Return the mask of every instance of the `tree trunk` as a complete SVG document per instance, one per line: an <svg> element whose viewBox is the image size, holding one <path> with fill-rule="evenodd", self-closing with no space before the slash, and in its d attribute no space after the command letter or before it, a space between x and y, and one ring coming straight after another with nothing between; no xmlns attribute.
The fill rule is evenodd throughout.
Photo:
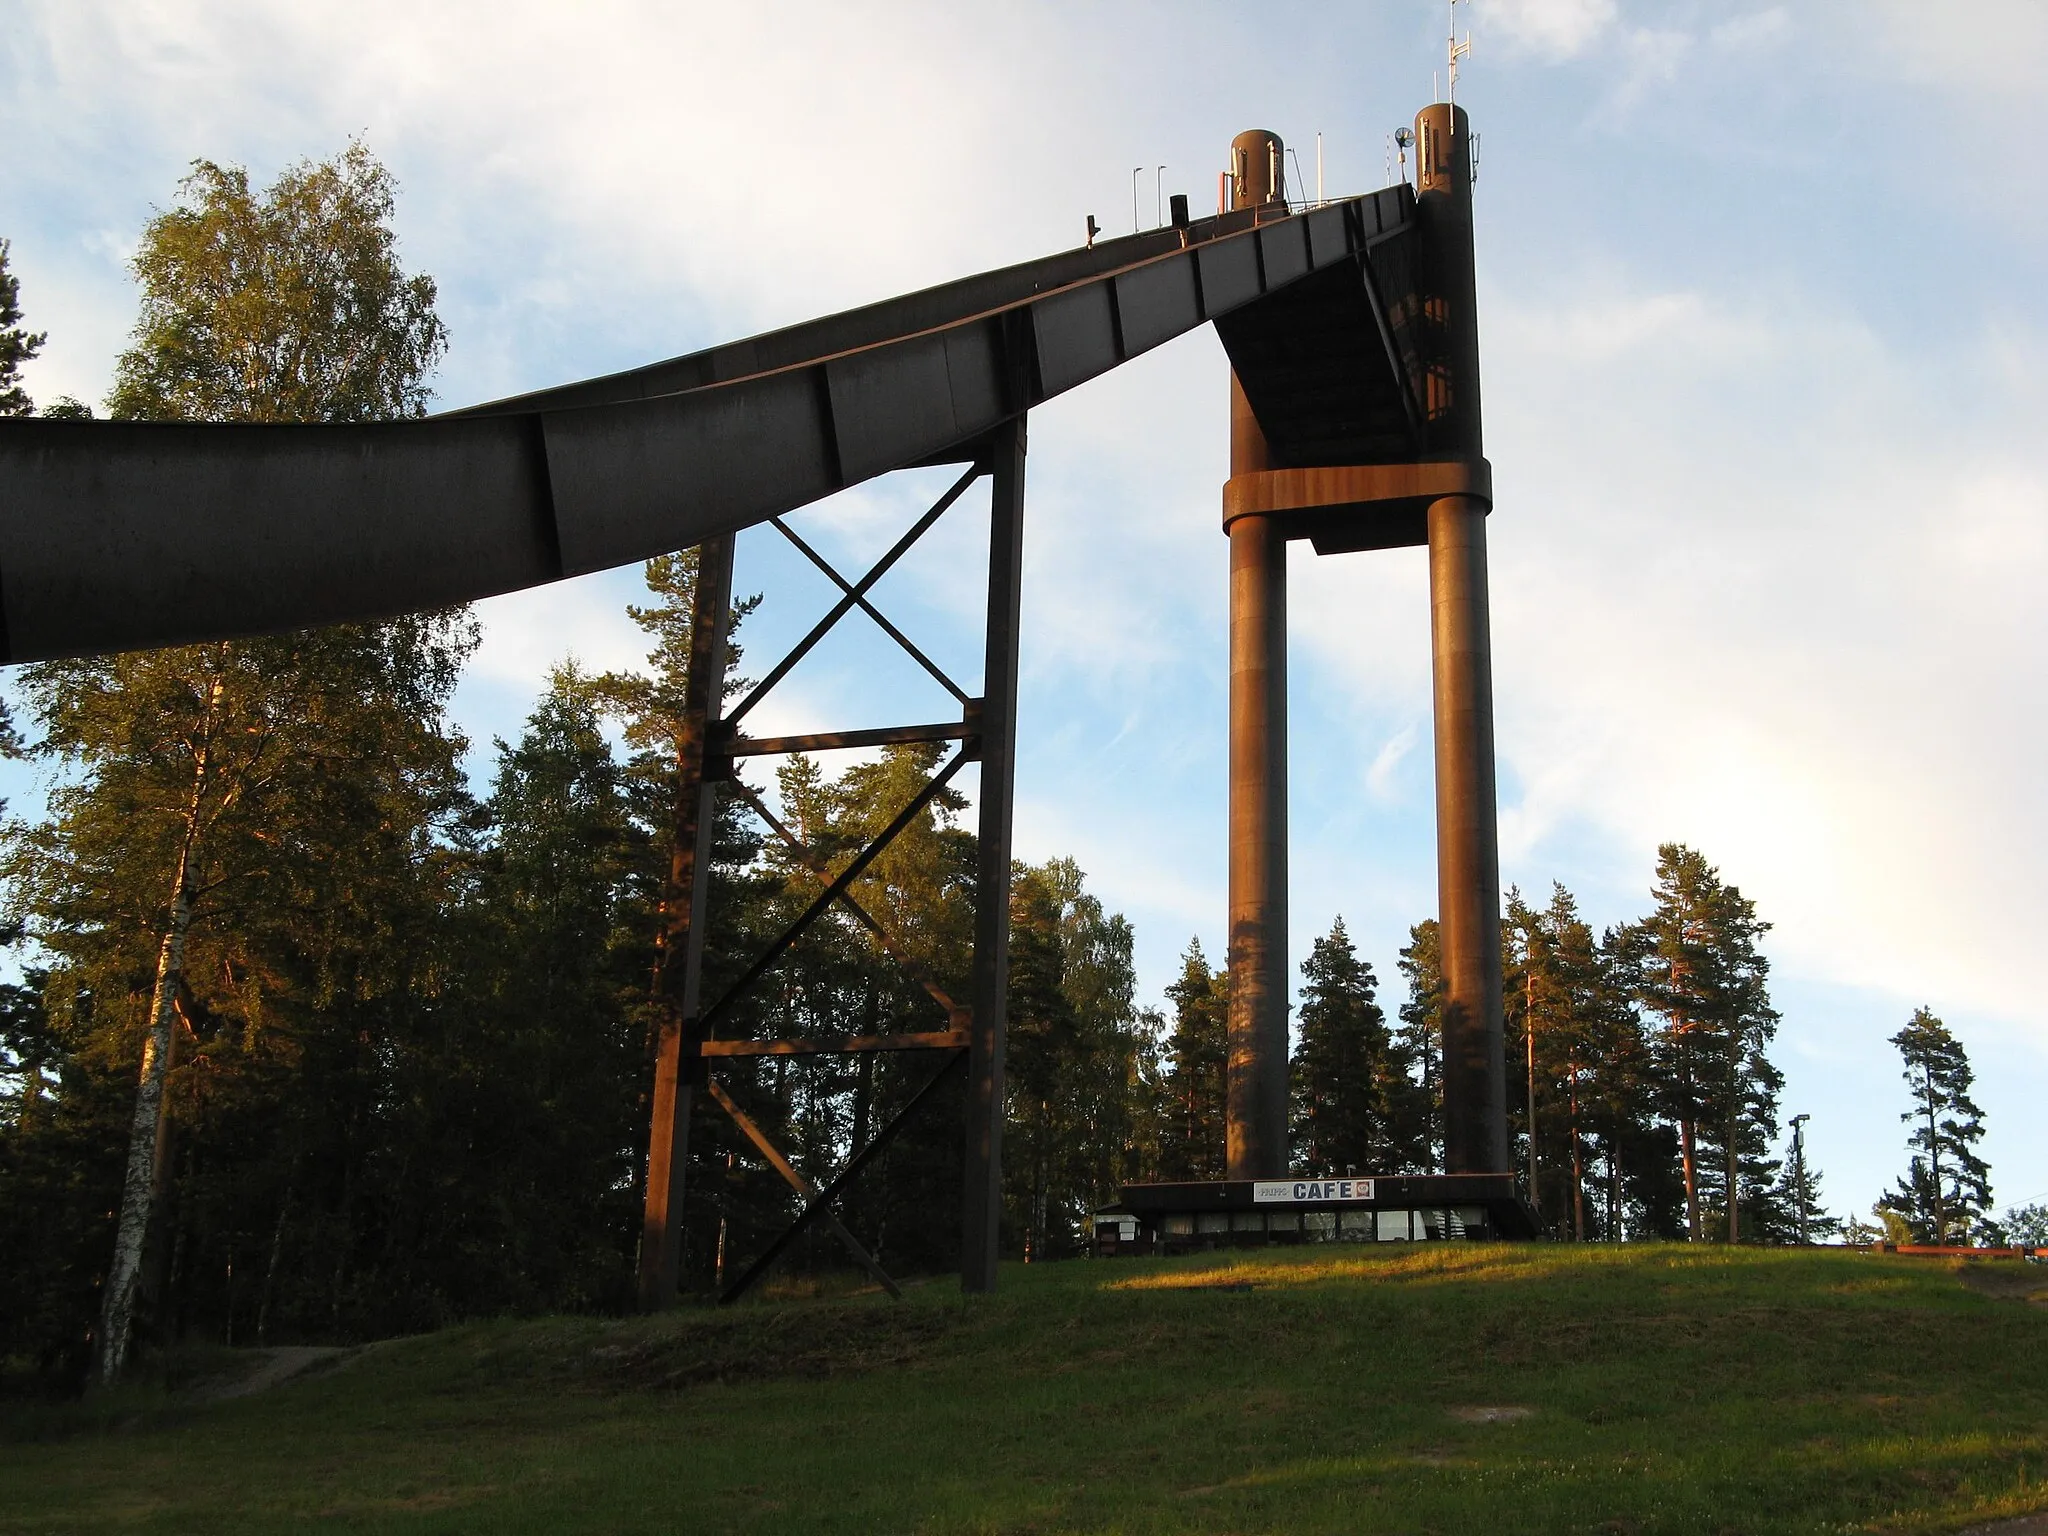
<svg viewBox="0 0 2048 1536"><path fill-rule="evenodd" d="M170 1198L173 1165L177 1150L176 1120L167 1101L159 1113L150 1169L150 1207L145 1226L146 1236L133 1306L135 1318L147 1332L162 1340L171 1337L169 1298L178 1284L184 1235L175 1202ZM165 1037L161 1071L166 1085L179 1060L180 1021L175 1015Z"/></svg>
<svg viewBox="0 0 2048 1536"><path fill-rule="evenodd" d="M1935 1089L1931 1075L1931 1068L1923 1068L1923 1101L1926 1107L1929 1131L1928 1145L1933 1217L1933 1240L1936 1245L1946 1244L1946 1217L1939 1159L1940 1141L1938 1127Z"/></svg>
<svg viewBox="0 0 2048 1536"><path fill-rule="evenodd" d="M1533 957L1525 957L1525 1043L1527 1112L1529 1145L1528 1160L1528 1176L1531 1206L1540 1215L1542 1207L1539 1190L1539 1158L1537 1141L1536 1073L1535 1066L1535 1021L1533 1011Z"/></svg>
<svg viewBox="0 0 2048 1536"><path fill-rule="evenodd" d="M258 1347L266 1344L270 1311L281 1261L282 1248L300 1160L295 1155L280 1203L277 1220L275 1224L257 1313L255 1330Z"/></svg>
<svg viewBox="0 0 2048 1536"><path fill-rule="evenodd" d="M1620 1219L1620 1176L1617 1141L1611 1138L1607 1150L1608 1173L1607 1225L1605 1240L1618 1243L1623 1240ZM1614 1130L1610 1128L1610 1138L1615 1136Z"/></svg>
<svg viewBox="0 0 2048 1536"><path fill-rule="evenodd" d="M1739 1204L1739 1139L1741 1104L1741 1038L1739 1030L1731 1043L1728 1068L1728 1113L1725 1143L1725 1179L1727 1214L1727 1240L1731 1245L1740 1241Z"/></svg>
<svg viewBox="0 0 2048 1536"><path fill-rule="evenodd" d="M1686 1197L1689 1240L1696 1242L1703 1241L1696 1177L1694 1123L1689 1117L1680 1123L1683 1179Z"/></svg>
<svg viewBox="0 0 2048 1536"><path fill-rule="evenodd" d="M1582 1242L1586 1241L1583 1159L1577 1091L1578 1083L1578 1069L1575 1055L1570 1060L1569 1130L1571 1143L1572 1205L1575 1241Z"/></svg>
<svg viewBox="0 0 2048 1536"><path fill-rule="evenodd" d="M150 1215L158 1202L155 1184L163 1172L158 1153L167 1133L164 1100L175 1020L174 1004L192 912L192 869L197 840L199 787L204 775L203 759L181 846L168 923L160 945L148 1033L145 1037L136 1104L131 1124L128 1161L113 1256L105 1288L94 1375L99 1386L111 1385L121 1375L131 1346L133 1321Z"/></svg>

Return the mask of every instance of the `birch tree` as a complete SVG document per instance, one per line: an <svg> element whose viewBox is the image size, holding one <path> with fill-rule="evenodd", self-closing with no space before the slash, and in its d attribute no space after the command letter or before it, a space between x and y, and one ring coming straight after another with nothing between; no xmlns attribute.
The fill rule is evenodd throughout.
<svg viewBox="0 0 2048 1536"><path fill-rule="evenodd" d="M174 206L149 220L131 267L141 287L140 314L106 405L115 418L262 422L370 420L422 415L429 393L424 379L447 347L431 278L403 272L391 224L397 184L360 142L330 160L292 166L259 195L243 168L196 161ZM34 673L29 685L46 727L46 748L85 770L70 803L73 818L99 815L130 793L138 841L161 856L155 890L128 888L113 900L153 935L155 952L121 1206L96 1343L95 1380L115 1380L128 1357L151 1208L162 1199L166 1176L164 1090L177 1039L175 1023L190 931L203 903L252 873L219 849L266 846L261 821L277 776L322 754L301 752L335 716L311 666L335 664L334 683L359 682L385 644L372 629L345 631L346 640L229 642L83 663L54 664ZM226 822L247 818L246 838L223 839Z"/></svg>

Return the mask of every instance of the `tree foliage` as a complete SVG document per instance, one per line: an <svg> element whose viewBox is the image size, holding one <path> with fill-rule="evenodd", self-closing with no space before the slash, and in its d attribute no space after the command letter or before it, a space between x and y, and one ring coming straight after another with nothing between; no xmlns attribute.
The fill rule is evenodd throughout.
<svg viewBox="0 0 2048 1536"><path fill-rule="evenodd" d="M180 202L150 220L131 266L141 289L141 310L129 348L121 355L107 409L119 419L269 422L370 421L422 415L430 395L426 379L446 349L448 333L435 311L436 286L432 277L403 271L393 229L396 181L359 140L329 161L292 166L259 196L244 168L199 159L179 187Z"/></svg>
<svg viewBox="0 0 2048 1536"><path fill-rule="evenodd" d="M263 1025L277 995L302 986L316 996L358 995L375 986L346 958L345 928L383 925L391 912L364 905L377 886L364 862L430 836L436 809L456 793L458 744L440 729L440 712L472 639L466 619L446 613L300 635L43 664L23 674L46 753L75 775L52 796L53 818L21 841L13 873L38 940L60 961L51 974L68 1018L85 998L102 1059L140 1058L112 1258L96 1337L102 1381L118 1375L127 1356L137 1301L158 1312L174 1261L165 1224L181 1161L169 1106L186 1096L171 1083L181 1044L211 1067L204 1034L218 1018ZM393 180L360 143L330 162L293 168L259 199L242 170L200 161L180 188L184 202L150 220L133 262L142 310L108 403L116 416L157 420L354 421L420 413L427 371L446 344L430 278L405 276L395 257ZM261 935L315 912L325 925L297 969L266 956ZM178 1104L185 1119L207 1115L207 1103Z"/></svg>
<svg viewBox="0 0 2048 1536"><path fill-rule="evenodd" d="M1431 1107L1411 1041L1391 1031L1377 999L1377 979L1369 963L1360 959L1340 917L1327 935L1316 940L1304 965L1298 1036L1290 1077L1292 1132L1296 1168L1313 1176L1428 1171Z"/></svg>
<svg viewBox="0 0 2048 1536"><path fill-rule="evenodd" d="M9 269L10 241L0 238L0 417L32 415L34 404L21 384L20 367L36 356L47 339L46 333L31 333L21 325L23 314L19 300L19 280Z"/></svg>
<svg viewBox="0 0 2048 1536"><path fill-rule="evenodd" d="M1160 1174L1167 1181L1223 1178L1227 1159L1226 1137L1229 976L1227 970L1212 972L1198 938L1193 939L1183 957L1181 976L1165 989L1174 1011L1168 1044L1165 1082L1168 1122L1161 1135Z"/></svg>
<svg viewBox="0 0 2048 1536"><path fill-rule="evenodd" d="M1745 1209L1751 1222L1782 1227L1774 1196L1778 1166L1770 1151L1777 1137L1777 1096L1783 1079L1767 1055L1780 1018L1768 1000L1768 962L1759 945L1770 925L1756 916L1755 904L1697 852L1677 843L1659 847L1653 913L1615 939L1633 997L1658 1025L1652 1038L1666 1114L1678 1132L1689 1236L1702 1240L1711 1221L1730 1242L1743 1236Z"/></svg>

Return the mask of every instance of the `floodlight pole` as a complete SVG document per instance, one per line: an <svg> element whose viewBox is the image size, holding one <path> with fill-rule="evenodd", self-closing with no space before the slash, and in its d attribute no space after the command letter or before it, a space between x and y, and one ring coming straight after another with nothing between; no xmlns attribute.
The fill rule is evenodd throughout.
<svg viewBox="0 0 2048 1536"><path fill-rule="evenodd" d="M1803 1113L1793 1117L1791 1121L1793 1136L1793 1158L1798 1204L1799 1239L1802 1246L1809 1242L1808 1184L1803 1151L1803 1126L1812 1116Z"/></svg>

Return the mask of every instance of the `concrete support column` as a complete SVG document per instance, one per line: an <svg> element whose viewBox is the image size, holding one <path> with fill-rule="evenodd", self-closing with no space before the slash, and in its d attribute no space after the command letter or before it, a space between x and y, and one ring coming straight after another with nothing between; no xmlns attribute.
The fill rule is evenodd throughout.
<svg viewBox="0 0 2048 1536"><path fill-rule="evenodd" d="M1286 653L1286 543L1274 519L1253 516L1237 519L1229 528L1230 582L1229 900L1228 1121L1227 1172L1231 1179L1279 1178L1288 1172L1287 1095L1288 1039L1288 843Z"/></svg>
<svg viewBox="0 0 2048 1536"><path fill-rule="evenodd" d="M1447 993L1443 1017L1446 1173L1508 1172L1496 795L1485 525L1488 505L1475 497L1451 496L1432 503L1428 510L1441 950Z"/></svg>

